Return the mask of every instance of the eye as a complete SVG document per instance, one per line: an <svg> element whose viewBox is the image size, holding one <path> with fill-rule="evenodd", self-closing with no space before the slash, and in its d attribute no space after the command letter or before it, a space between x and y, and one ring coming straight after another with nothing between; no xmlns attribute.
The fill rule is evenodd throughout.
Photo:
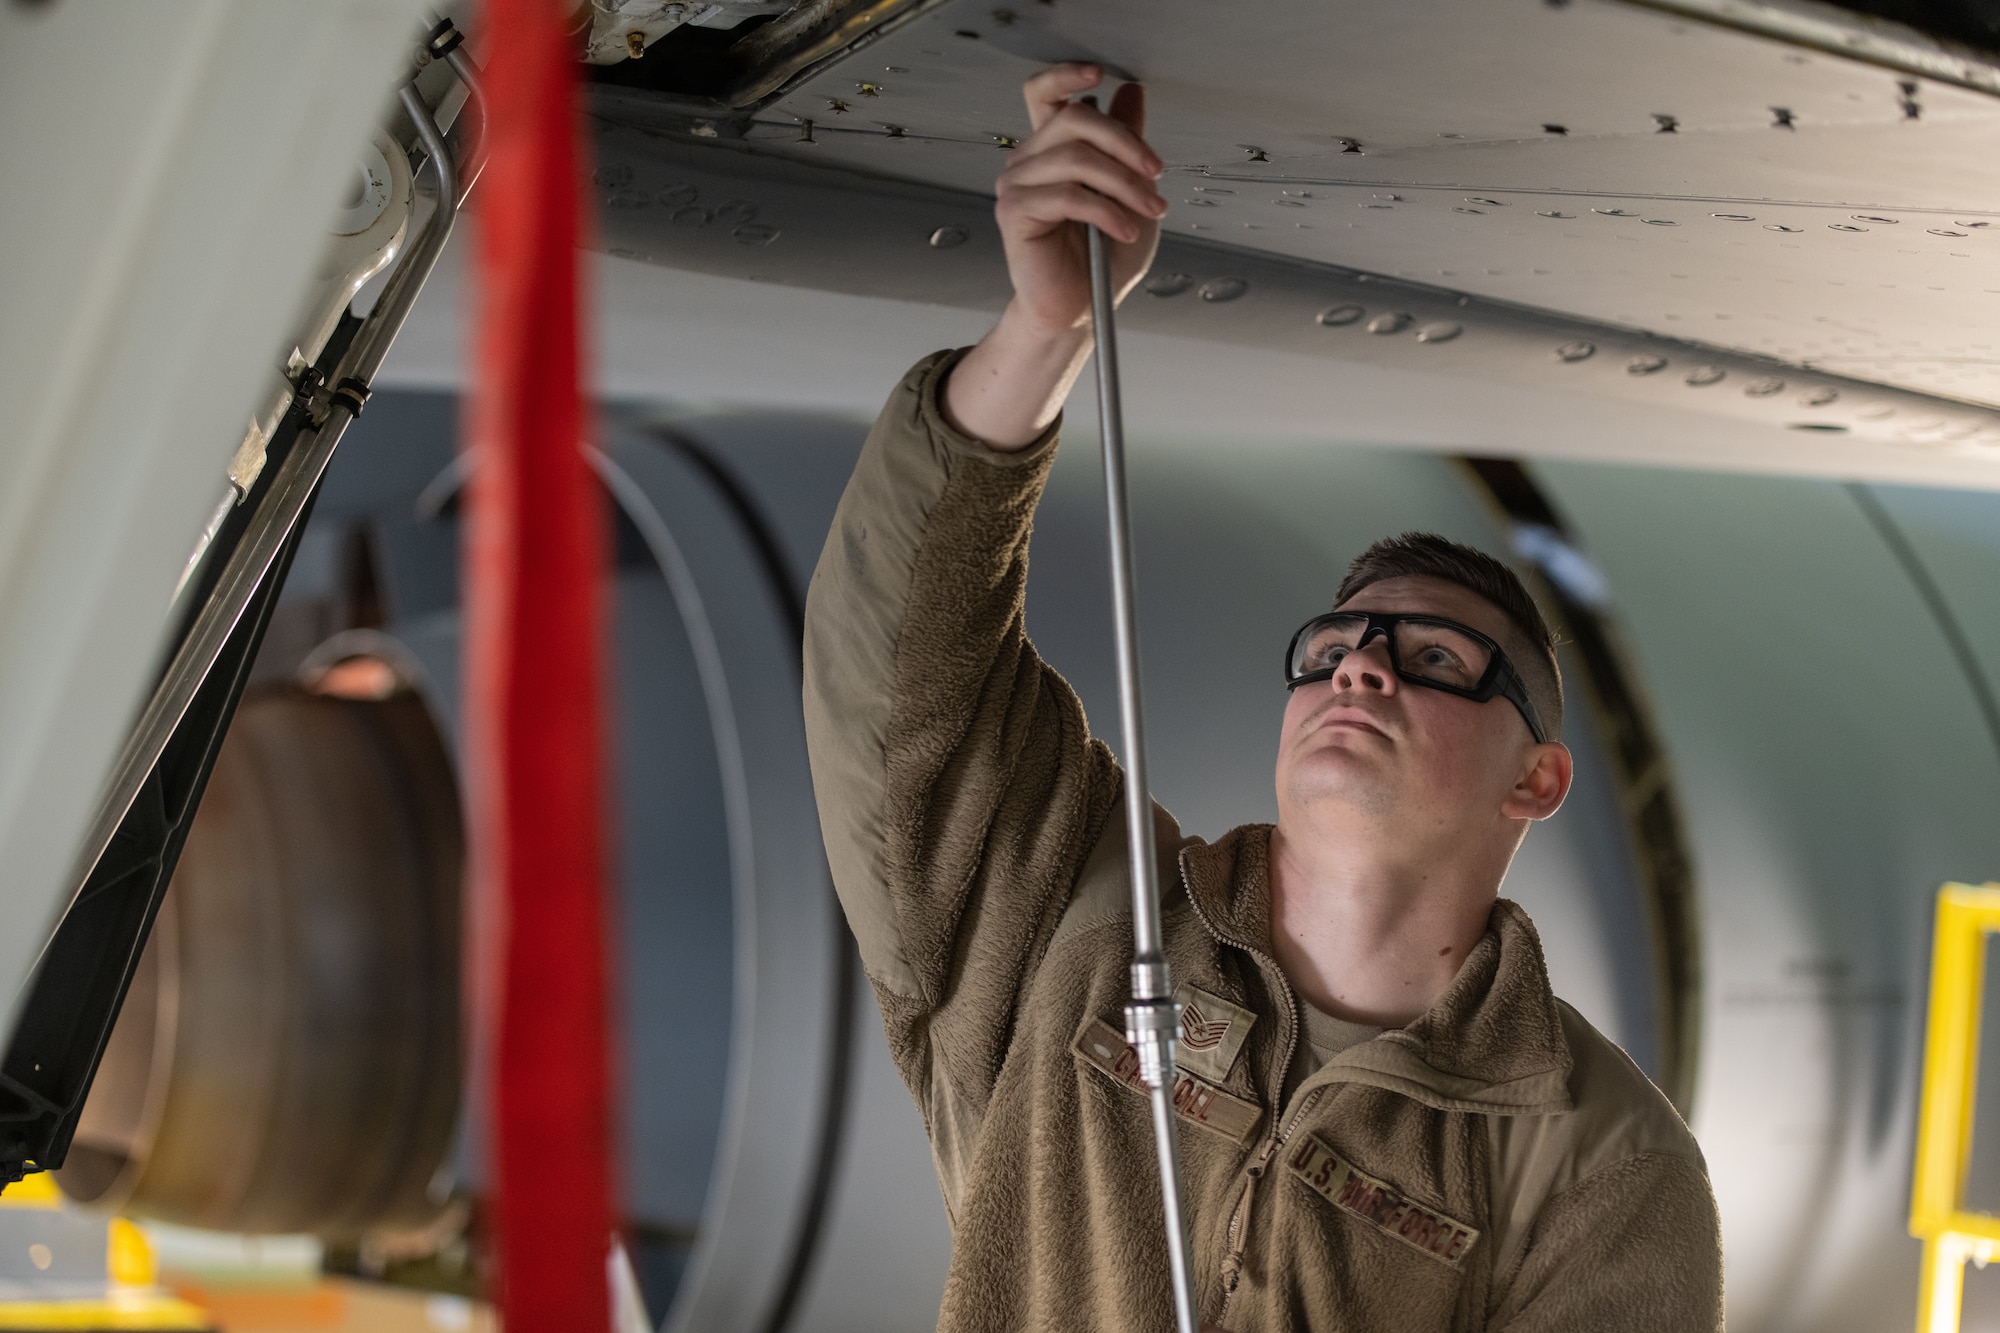
<svg viewBox="0 0 2000 1333"><path fill-rule="evenodd" d="M1455 668L1462 665L1458 656L1443 646L1433 644L1422 649L1415 660L1417 665L1428 667L1448 667Z"/></svg>

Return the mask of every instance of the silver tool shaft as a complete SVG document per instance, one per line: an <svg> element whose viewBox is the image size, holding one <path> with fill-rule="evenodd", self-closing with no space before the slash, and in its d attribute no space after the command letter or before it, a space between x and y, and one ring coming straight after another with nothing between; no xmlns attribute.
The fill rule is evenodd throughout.
<svg viewBox="0 0 2000 1333"><path fill-rule="evenodd" d="M1178 1333L1197 1333L1178 1161L1178 1149L1172 1099L1175 1036L1180 1016L1163 947L1157 859L1144 749L1135 596L1112 289L1107 245L1099 228L1088 226L1100 431L1103 453L1121 722L1124 740L1124 788L1131 861L1135 950L1131 972L1133 1001L1126 1009L1127 1038L1135 1046L1151 1103Z"/></svg>

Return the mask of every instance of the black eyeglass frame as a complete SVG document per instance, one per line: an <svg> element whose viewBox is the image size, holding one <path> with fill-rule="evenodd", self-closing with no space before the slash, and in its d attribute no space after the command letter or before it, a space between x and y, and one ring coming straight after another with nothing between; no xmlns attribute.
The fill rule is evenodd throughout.
<svg viewBox="0 0 2000 1333"><path fill-rule="evenodd" d="M1292 676L1292 664L1302 640L1316 629L1339 619L1362 618L1365 622L1360 636L1351 651L1358 651L1378 636L1384 640L1389 661L1398 678L1407 683L1483 703L1500 696L1514 705L1537 743L1546 743L1549 738L1518 673L1503 648L1492 637L1459 622L1430 614L1336 611L1320 614L1305 623L1292 637L1287 648L1283 668L1288 692L1308 684L1330 679L1339 668L1329 667ZM1392 627L1401 622L1419 622L1437 625L1465 635L1487 647L1492 655L1479 683L1471 687L1458 687L1410 673L1401 664Z"/></svg>

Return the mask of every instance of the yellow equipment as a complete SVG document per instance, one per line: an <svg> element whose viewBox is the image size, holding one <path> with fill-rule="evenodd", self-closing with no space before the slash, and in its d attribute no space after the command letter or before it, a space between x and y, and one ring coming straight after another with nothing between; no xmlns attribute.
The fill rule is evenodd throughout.
<svg viewBox="0 0 2000 1333"><path fill-rule="evenodd" d="M1959 1328L1964 1264L1970 1258L1982 1265L2000 1251L2000 1217L1964 1210L1962 1197L1971 1157L1986 935L2000 930L2000 883L1978 887L1951 882L1938 892L1911 1209L1910 1233L1924 1242L1916 1333L1954 1333Z"/></svg>

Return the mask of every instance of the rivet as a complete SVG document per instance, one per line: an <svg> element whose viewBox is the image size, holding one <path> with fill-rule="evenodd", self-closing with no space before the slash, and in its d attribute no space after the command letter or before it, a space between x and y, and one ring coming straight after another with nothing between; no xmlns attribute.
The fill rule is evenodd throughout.
<svg viewBox="0 0 2000 1333"><path fill-rule="evenodd" d="M1851 216L1855 221L1875 223L1885 225L1897 225L1900 220L1882 216L1857 214Z"/></svg>
<svg viewBox="0 0 2000 1333"><path fill-rule="evenodd" d="M1670 361L1663 356L1649 354L1635 357L1626 364L1627 373L1636 376L1651 375L1667 367Z"/></svg>
<svg viewBox="0 0 2000 1333"><path fill-rule="evenodd" d="M1956 222L1956 226L1972 229L1978 229L1991 227L1994 224L1989 221L1980 220L1976 221L1965 221L1961 220Z"/></svg>
<svg viewBox="0 0 2000 1333"><path fill-rule="evenodd" d="M1216 278L1203 284L1199 290L1199 296L1204 302L1221 303L1235 300L1246 292L1249 285L1246 279L1235 277Z"/></svg>
<svg viewBox="0 0 2000 1333"><path fill-rule="evenodd" d="M964 29L955 30L954 35L961 38L971 40L979 40L981 35L976 30Z"/></svg>
<svg viewBox="0 0 2000 1333"><path fill-rule="evenodd" d="M626 36L626 45L629 58L640 59L645 54L646 46L645 33L636 30L629 32Z"/></svg>
<svg viewBox="0 0 2000 1333"><path fill-rule="evenodd" d="M1593 212L1601 215L1613 217L1638 217L1637 213L1633 211L1619 208L1592 208Z"/></svg>
<svg viewBox="0 0 2000 1333"><path fill-rule="evenodd" d="M1677 116L1660 113L1653 113L1652 117L1656 123L1656 133L1668 134L1677 132L1678 126Z"/></svg>
<svg viewBox="0 0 2000 1333"><path fill-rule="evenodd" d="M696 120L692 125L689 132L693 136L713 139L719 136L718 126L711 120Z"/></svg>
<svg viewBox="0 0 2000 1333"><path fill-rule="evenodd" d="M1363 154L1363 148L1360 141L1349 138L1335 140L1342 144L1341 153L1346 154Z"/></svg>
<svg viewBox="0 0 2000 1333"><path fill-rule="evenodd" d="M903 139L907 137L907 130L904 126L884 123L882 127L886 133L886 137L893 139Z"/></svg>
<svg viewBox="0 0 2000 1333"><path fill-rule="evenodd" d="M1560 136L1567 135L1568 131L1565 125L1546 123L1542 125L1543 131L1548 134Z"/></svg>
<svg viewBox="0 0 2000 1333"><path fill-rule="evenodd" d="M1316 317L1316 322L1325 327L1340 327L1354 324L1363 318L1366 313L1364 307L1352 304L1341 304L1322 310Z"/></svg>
<svg viewBox="0 0 2000 1333"><path fill-rule="evenodd" d="M1215 207L1219 206L1219 202L1215 200L1202 198L1189 198L1184 200L1184 203L1191 206L1210 207Z"/></svg>
<svg viewBox="0 0 2000 1333"><path fill-rule="evenodd" d="M861 81L857 85L859 95L865 97L880 97L882 90L882 86L871 82Z"/></svg>
<svg viewBox="0 0 2000 1333"><path fill-rule="evenodd" d="M1791 109L1783 107L1770 107L1774 119L1772 127L1789 130L1795 130L1795 114Z"/></svg>
<svg viewBox="0 0 2000 1333"><path fill-rule="evenodd" d="M1194 187L1195 194L1236 194L1235 190L1225 190L1219 185L1198 185Z"/></svg>
<svg viewBox="0 0 2000 1333"><path fill-rule="evenodd" d="M730 235L741 244L748 246L757 246L768 245L780 235L779 229L760 223L747 223L734 229Z"/></svg>
<svg viewBox="0 0 2000 1333"><path fill-rule="evenodd" d="M834 114L846 114L850 109L849 103L840 99L827 99L827 109Z"/></svg>
<svg viewBox="0 0 2000 1333"><path fill-rule="evenodd" d="M1664 219L1644 219L1646 225L1663 226L1678 226L1677 221Z"/></svg>
<svg viewBox="0 0 2000 1333"><path fill-rule="evenodd" d="M1487 211L1481 208L1462 206L1454 206L1453 211L1458 213L1465 214L1483 215Z"/></svg>
<svg viewBox="0 0 2000 1333"><path fill-rule="evenodd" d="M1016 21L1018 16L1012 11L1004 8L993 10L991 16L996 23L1001 26L1010 26Z"/></svg>
<svg viewBox="0 0 2000 1333"><path fill-rule="evenodd" d="M1836 223L1838 224L1828 224L1828 229L1848 233L1866 233L1869 229L1865 227Z"/></svg>
<svg viewBox="0 0 2000 1333"><path fill-rule="evenodd" d="M908 67L904 67L892 65L884 66L886 73L898 75L907 74L911 72Z"/></svg>
<svg viewBox="0 0 2000 1333"><path fill-rule="evenodd" d="M1246 154L1246 161L1253 162L1266 162L1270 159L1264 150L1255 146L1241 145Z"/></svg>
<svg viewBox="0 0 2000 1333"><path fill-rule="evenodd" d="M1823 386L1808 391L1799 398L1800 405L1810 407L1826 406L1838 400L1839 396L1838 390Z"/></svg>
<svg viewBox="0 0 2000 1333"><path fill-rule="evenodd" d="M1753 380L1746 384L1743 391L1746 396L1759 398L1772 396L1782 392L1786 383L1781 379L1767 377Z"/></svg>
<svg viewBox="0 0 2000 1333"><path fill-rule="evenodd" d="M1557 210L1548 210L1544 211L1538 211L1537 215L1547 218L1556 219L1572 219L1576 217L1576 214L1564 212Z"/></svg>
<svg viewBox="0 0 2000 1333"><path fill-rule="evenodd" d="M687 206L679 209L672 214L669 219L673 226L693 229L704 227L711 221L713 216L709 210L698 206Z"/></svg>
<svg viewBox="0 0 2000 1333"><path fill-rule="evenodd" d="M1376 316L1366 324L1367 331L1376 335L1390 335L1400 332L1414 322L1413 316L1403 312L1388 312Z"/></svg>
<svg viewBox="0 0 2000 1333"><path fill-rule="evenodd" d="M1502 207L1506 206L1505 202L1490 198L1474 196L1466 196L1465 203L1493 207Z"/></svg>
<svg viewBox="0 0 2000 1333"><path fill-rule="evenodd" d="M1456 323L1440 322L1425 325L1417 330L1415 337L1418 342L1432 344L1448 342L1458 337L1462 332L1462 326Z"/></svg>
<svg viewBox="0 0 2000 1333"><path fill-rule="evenodd" d="M1562 344L1555 348L1555 354L1560 361L1571 363L1584 361L1594 355L1596 348L1593 343L1581 339Z"/></svg>
<svg viewBox="0 0 2000 1333"><path fill-rule="evenodd" d="M1698 367L1690 372L1685 378L1685 383L1693 387L1703 387L1717 383L1726 378L1726 372L1720 367L1711 365Z"/></svg>
<svg viewBox="0 0 2000 1333"><path fill-rule="evenodd" d="M1944 237L1965 237L1968 233L1961 231L1941 228L1927 229L1929 234Z"/></svg>
<svg viewBox="0 0 2000 1333"><path fill-rule="evenodd" d="M1755 221L1754 216L1750 215L1727 213L1712 213L1710 217L1722 220L1737 221Z"/></svg>
<svg viewBox="0 0 2000 1333"><path fill-rule="evenodd" d="M813 136L814 122L808 119L800 119L799 124L799 133L796 142L802 144L814 144L815 140Z"/></svg>
<svg viewBox="0 0 2000 1333"><path fill-rule="evenodd" d="M1405 197L1397 193L1389 192L1391 193L1376 193L1373 198L1390 202L1402 202Z"/></svg>
<svg viewBox="0 0 2000 1333"><path fill-rule="evenodd" d="M1278 198L1273 201L1276 205L1298 208L1304 208L1308 206L1304 201L1295 199L1285 198Z"/></svg>
<svg viewBox="0 0 2000 1333"><path fill-rule="evenodd" d="M1782 233L1793 234L1801 233L1803 229L1786 225L1773 223L1774 224L1764 224L1764 229Z"/></svg>
<svg viewBox="0 0 2000 1333"><path fill-rule="evenodd" d="M929 246L938 249L950 249L964 244L969 238L969 231L965 226L958 224L946 224L935 229L928 238Z"/></svg>
<svg viewBox="0 0 2000 1333"><path fill-rule="evenodd" d="M1194 281L1191 275L1177 272L1159 272L1151 275L1145 280L1143 287L1150 295L1163 298L1177 295L1188 289Z"/></svg>
<svg viewBox="0 0 2000 1333"><path fill-rule="evenodd" d="M1004 150L1010 150L1018 146L1019 140L1013 136L997 134L993 136L996 146Z"/></svg>

